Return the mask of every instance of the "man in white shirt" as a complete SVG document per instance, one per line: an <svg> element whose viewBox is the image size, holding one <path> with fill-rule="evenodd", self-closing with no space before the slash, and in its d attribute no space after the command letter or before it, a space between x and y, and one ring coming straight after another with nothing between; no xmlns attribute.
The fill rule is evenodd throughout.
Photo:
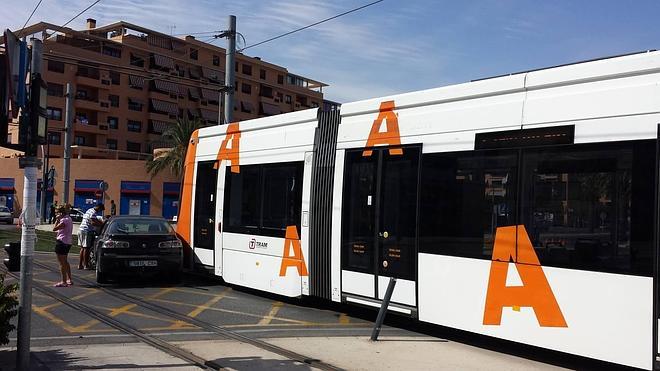
<svg viewBox="0 0 660 371"><path fill-rule="evenodd" d="M78 269L89 269L89 262L90 248L93 248L93 244L96 236L96 227L103 225L103 218L102 213L105 209L103 204L98 204L89 209L84 213L82 221L79 228L78 237L78 241L81 248Z"/></svg>

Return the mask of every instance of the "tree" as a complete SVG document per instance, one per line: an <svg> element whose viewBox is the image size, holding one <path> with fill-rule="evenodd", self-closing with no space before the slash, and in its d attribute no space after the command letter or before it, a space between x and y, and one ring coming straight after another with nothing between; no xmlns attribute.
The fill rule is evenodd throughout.
<svg viewBox="0 0 660 371"><path fill-rule="evenodd" d="M17 284L4 285L4 275L0 274L0 345L8 344L9 340L8 336L15 328L15 326L11 324L11 318L15 316L17 313L16 307L18 306L18 301L16 297Z"/></svg>
<svg viewBox="0 0 660 371"><path fill-rule="evenodd" d="M202 126L201 121L197 118L190 120L185 117L177 119L176 123L167 128L163 134L163 138L171 147L169 148L156 150L152 157L150 157L146 164L146 168L149 173L153 177L165 169L169 169L174 176L180 176L183 168L188 145L193 132Z"/></svg>

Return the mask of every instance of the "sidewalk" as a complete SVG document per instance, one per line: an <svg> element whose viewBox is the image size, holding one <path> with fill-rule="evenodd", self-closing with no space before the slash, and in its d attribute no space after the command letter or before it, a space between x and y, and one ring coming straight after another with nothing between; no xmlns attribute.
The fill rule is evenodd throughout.
<svg viewBox="0 0 660 371"><path fill-rule="evenodd" d="M367 337L337 337L270 338L265 341L347 370L544 370L560 370L561 368L521 358L432 337L383 337L377 342L370 342ZM138 369L199 370L183 361L142 343L124 343L32 348L31 370L62 369ZM206 360L214 361L228 370L313 370L308 364L299 363L248 344L227 340L172 342ZM0 370L13 370L15 362L15 348L0 350Z"/></svg>
<svg viewBox="0 0 660 371"><path fill-rule="evenodd" d="M44 231L48 231L52 232L54 225L55 224L39 224L35 226L36 231L37 230ZM80 224L80 223L73 222L72 234L77 236Z"/></svg>

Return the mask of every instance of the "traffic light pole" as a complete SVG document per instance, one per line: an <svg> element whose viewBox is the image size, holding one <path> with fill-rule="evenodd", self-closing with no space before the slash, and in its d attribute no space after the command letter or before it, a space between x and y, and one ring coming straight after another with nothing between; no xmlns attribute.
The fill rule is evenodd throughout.
<svg viewBox="0 0 660 371"><path fill-rule="evenodd" d="M31 323L32 287L33 258L36 236L35 228L36 216L36 203L37 173L38 161L36 157L35 145L39 138L38 131L33 129L36 125L29 131L26 155L19 164L24 168L23 210L20 218L22 224L21 247L20 293L18 315L17 338L17 370L30 370L30 345ZM34 81L40 81L42 58L42 42L37 39L32 39L32 52L31 75L32 83L30 89L39 91L40 86L35 86ZM34 106L30 103L30 121L37 119L38 113ZM30 95L35 98L35 93Z"/></svg>

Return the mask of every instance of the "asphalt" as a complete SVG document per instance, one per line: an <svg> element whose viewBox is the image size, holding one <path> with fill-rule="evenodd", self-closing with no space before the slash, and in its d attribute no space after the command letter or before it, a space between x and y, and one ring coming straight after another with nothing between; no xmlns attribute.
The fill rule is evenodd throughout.
<svg viewBox="0 0 660 371"><path fill-rule="evenodd" d="M317 359L341 369L351 370L559 370L560 368L517 357L430 337L383 337L374 343L366 337L293 337L289 338L265 339L270 343L305 355L311 359ZM142 343L127 342L116 344L81 345L62 347L58 346L32 347L30 370L98 369L187 370L200 369L182 360ZM216 363L229 370L309 370L316 369L305 363L296 362L252 345L231 340L204 340L172 343L191 352L198 356ZM15 348L0 349L0 370L14 370Z"/></svg>

